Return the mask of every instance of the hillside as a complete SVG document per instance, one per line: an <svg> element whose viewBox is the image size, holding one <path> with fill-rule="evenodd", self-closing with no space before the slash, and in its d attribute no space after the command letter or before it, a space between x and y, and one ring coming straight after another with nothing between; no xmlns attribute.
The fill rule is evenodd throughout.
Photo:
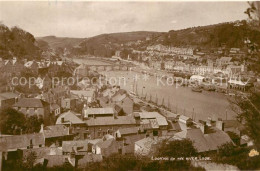
<svg viewBox="0 0 260 171"><path fill-rule="evenodd" d="M164 36L163 41L163 45L182 46L190 46L211 47L219 47L224 44L229 48L233 47L242 48L244 45L244 39L247 37L252 41L260 45L260 33L250 28L245 21L241 21L239 25L236 23L223 23L219 24L200 27L196 27L179 30L171 30Z"/></svg>
<svg viewBox="0 0 260 171"><path fill-rule="evenodd" d="M71 53L75 55L89 54L90 55L101 56L110 57L114 54L115 50L121 49L122 45L122 44L127 43L139 41L145 41L147 37L152 38L156 38L164 33L157 32L139 31L137 32L127 32L119 33L103 34L86 39L82 41L79 45L79 47L72 49Z"/></svg>
<svg viewBox="0 0 260 171"><path fill-rule="evenodd" d="M260 45L260 32L253 30L247 25L246 21L240 21L238 22L223 23L205 26L195 27L179 30L171 30L168 32L147 32L143 31L137 32L115 33L98 35L84 40L80 43L78 47L71 49L71 55L84 55L88 54L90 55L111 57L116 50L132 49L131 48L142 50L146 49L146 47L150 45L161 44L170 46L183 47L188 47L213 48L220 47L224 45L228 48L236 47L241 48L245 47L244 42L245 38L248 38L252 41ZM137 43L139 39L140 43ZM149 39L145 38L149 37Z"/></svg>
<svg viewBox="0 0 260 171"><path fill-rule="evenodd" d="M17 27L8 28L8 27L2 24L0 26L0 57L5 59L9 59L13 57L22 58L33 59L40 58L41 56L41 50L38 46L33 35Z"/></svg>
<svg viewBox="0 0 260 171"><path fill-rule="evenodd" d="M65 48L69 49L80 44L84 39L85 41L85 38L75 38L61 37L51 36L48 36L44 37L38 37L35 39L39 42L43 41L48 43L48 46L53 49L57 49L60 48L64 49Z"/></svg>

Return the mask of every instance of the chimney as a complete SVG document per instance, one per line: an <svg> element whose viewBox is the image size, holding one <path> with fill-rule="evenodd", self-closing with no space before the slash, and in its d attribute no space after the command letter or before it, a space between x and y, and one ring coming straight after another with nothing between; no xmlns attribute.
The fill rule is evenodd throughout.
<svg viewBox="0 0 260 171"><path fill-rule="evenodd" d="M61 123L64 123L65 121L63 116L61 119Z"/></svg>
<svg viewBox="0 0 260 171"><path fill-rule="evenodd" d="M40 133L43 133L44 127L44 125L42 123L41 126Z"/></svg>
<svg viewBox="0 0 260 171"><path fill-rule="evenodd" d="M220 130L224 131L224 122L222 120L218 120L217 122L216 120L216 128Z"/></svg>
<svg viewBox="0 0 260 171"><path fill-rule="evenodd" d="M87 111L88 107L85 103L84 106L82 110L82 116L83 120L85 117L87 119L88 118L88 114Z"/></svg>
<svg viewBox="0 0 260 171"><path fill-rule="evenodd" d="M206 131L206 126L207 128L205 121L204 123L200 123L199 125L200 129L201 130L204 135Z"/></svg>

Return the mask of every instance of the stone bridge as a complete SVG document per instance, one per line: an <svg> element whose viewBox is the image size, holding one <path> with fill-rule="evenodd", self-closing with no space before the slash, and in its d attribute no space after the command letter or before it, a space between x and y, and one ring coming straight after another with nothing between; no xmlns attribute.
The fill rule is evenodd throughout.
<svg viewBox="0 0 260 171"><path fill-rule="evenodd" d="M133 66L132 65L126 64L120 64L108 65L110 64L104 65L106 64L102 65L94 65L82 64L74 70L74 75L76 75L87 76L89 71L98 71L96 72L101 71L126 71L131 70L129 69Z"/></svg>

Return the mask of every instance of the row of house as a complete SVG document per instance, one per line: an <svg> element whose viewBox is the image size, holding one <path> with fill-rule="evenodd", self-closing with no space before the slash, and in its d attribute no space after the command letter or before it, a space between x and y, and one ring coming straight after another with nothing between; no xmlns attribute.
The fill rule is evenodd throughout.
<svg viewBox="0 0 260 171"><path fill-rule="evenodd" d="M71 66L67 63L63 61L56 61L44 60L44 59L40 61L33 60L31 61L24 60L20 60L15 57L13 59L9 60L0 60L0 69L4 76L20 75L23 71L26 72L28 72L36 74L45 74L47 73L51 75L57 72L57 71L64 72L72 72L73 70Z"/></svg>

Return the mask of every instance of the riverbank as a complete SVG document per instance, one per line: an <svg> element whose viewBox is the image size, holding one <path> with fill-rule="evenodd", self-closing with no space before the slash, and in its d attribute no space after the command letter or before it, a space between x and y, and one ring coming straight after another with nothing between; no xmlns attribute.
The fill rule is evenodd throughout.
<svg viewBox="0 0 260 171"><path fill-rule="evenodd" d="M120 87L129 91L134 91L140 97L142 97L149 101L150 100L155 103L159 105L163 105L169 108L172 112L185 115L195 119L195 121L208 119L209 118L216 119L220 118L224 119L235 119L236 115L231 109L228 101L226 96L223 94L215 92L205 91L201 93L193 92L190 87L184 87L176 86L176 84L171 85L163 84L158 84L158 79L154 76L149 76L149 79L145 80L143 74L132 71L105 71L103 72L99 72L109 78L109 77L120 78L118 77L125 78L127 84L120 84ZM135 81L136 74L139 79Z"/></svg>

